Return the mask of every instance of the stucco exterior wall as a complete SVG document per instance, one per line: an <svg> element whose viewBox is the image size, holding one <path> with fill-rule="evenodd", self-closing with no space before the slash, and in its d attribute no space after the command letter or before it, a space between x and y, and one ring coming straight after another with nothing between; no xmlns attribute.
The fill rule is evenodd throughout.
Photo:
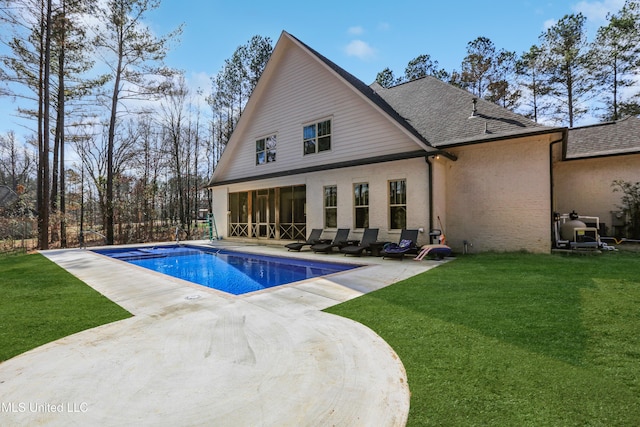
<svg viewBox="0 0 640 427"><path fill-rule="evenodd" d="M560 213L568 213L574 210L580 215L591 216L596 216L609 228L608 233L614 232L610 228L612 221L611 211L618 211L622 195L619 191L614 193L611 185L614 180L621 180L635 182L640 182L640 153L630 155L616 156L566 161L554 164L554 171L556 210Z"/></svg>
<svg viewBox="0 0 640 427"><path fill-rule="evenodd" d="M307 230L324 227L323 212L323 192L325 186L336 185L338 193L338 227L351 229L350 238L361 239L363 229L355 229L354 218L354 208L353 185L357 183L369 183L370 198L369 203L369 228L379 228L378 240L398 242L400 230L389 230L389 180L407 179L407 228L423 228L424 232L419 235L419 245L428 243L429 220L428 167L423 158L411 159L304 174L213 187L213 208L219 232L226 237L227 231L227 213L228 193L234 192L276 187L305 184L307 200L306 209ZM335 229L325 229L323 236L331 237L335 236Z"/></svg>
<svg viewBox="0 0 640 427"><path fill-rule="evenodd" d="M549 252L551 247L551 212L549 146L549 137L539 138L525 138L517 140L492 142L449 150L458 156L457 162L448 162L446 198L446 224L447 240L454 250L462 251L466 240L468 252L526 250L532 252Z"/></svg>

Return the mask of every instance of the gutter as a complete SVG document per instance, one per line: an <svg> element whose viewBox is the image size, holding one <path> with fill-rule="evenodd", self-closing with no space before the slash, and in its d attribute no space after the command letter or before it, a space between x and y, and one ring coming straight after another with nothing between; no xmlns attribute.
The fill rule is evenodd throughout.
<svg viewBox="0 0 640 427"><path fill-rule="evenodd" d="M457 160L456 156L444 150L438 149L431 151L420 150L390 155L386 155L349 161L345 161L323 165L318 165L269 173L253 176L230 179L222 181L214 182L213 177L205 187L213 187L260 180L275 178L279 177L305 174L315 172L358 166L415 158L441 155L453 161Z"/></svg>
<svg viewBox="0 0 640 427"><path fill-rule="evenodd" d="M439 149L437 150L428 152L425 158L442 155L450 160L455 161L457 161L457 156L453 154L446 151L446 150Z"/></svg>

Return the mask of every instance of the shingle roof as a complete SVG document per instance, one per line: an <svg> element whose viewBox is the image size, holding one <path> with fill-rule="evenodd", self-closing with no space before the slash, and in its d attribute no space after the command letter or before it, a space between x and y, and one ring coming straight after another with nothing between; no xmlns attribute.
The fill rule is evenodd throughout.
<svg viewBox="0 0 640 427"><path fill-rule="evenodd" d="M293 36L288 34L291 38L295 40L324 63L423 143L434 148L443 148L473 143L560 131L566 128L551 127L539 124L494 103L481 99L477 99L473 94L431 76L424 77L389 88L385 88L376 83L369 86ZM565 158L572 159L634 153L640 153L640 118L630 117L619 121L569 129ZM472 115L474 98L476 101L476 110Z"/></svg>
<svg viewBox="0 0 640 427"><path fill-rule="evenodd" d="M473 94L430 76L408 82L389 88L384 88L376 83L369 86L321 54L290 34L287 34L323 62L422 142L436 148L526 135L554 131L559 129L541 125L488 101L478 99L476 118L469 119L472 109Z"/></svg>
<svg viewBox="0 0 640 427"><path fill-rule="evenodd" d="M544 126L486 100L477 99L476 114L472 117L474 95L434 77L429 76L386 89L378 86L378 94L386 101L435 147L442 147L474 142L480 142L503 137L519 136L532 133L549 131L558 129Z"/></svg>
<svg viewBox="0 0 640 427"><path fill-rule="evenodd" d="M614 155L634 153L640 153L640 119L636 117L629 117L621 120L594 125L569 129L568 134L567 149L565 159L573 159L608 156Z"/></svg>

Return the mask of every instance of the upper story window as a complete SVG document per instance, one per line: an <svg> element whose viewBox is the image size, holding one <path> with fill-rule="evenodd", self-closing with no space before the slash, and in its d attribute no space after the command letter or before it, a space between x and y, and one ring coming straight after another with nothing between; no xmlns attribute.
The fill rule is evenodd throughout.
<svg viewBox="0 0 640 427"><path fill-rule="evenodd" d="M276 146L277 140L276 135L272 135L267 137L256 140L256 165L259 165L274 162L276 161Z"/></svg>
<svg viewBox="0 0 640 427"><path fill-rule="evenodd" d="M322 121L304 126L303 131L303 137L304 153L305 155L331 150L331 119Z"/></svg>

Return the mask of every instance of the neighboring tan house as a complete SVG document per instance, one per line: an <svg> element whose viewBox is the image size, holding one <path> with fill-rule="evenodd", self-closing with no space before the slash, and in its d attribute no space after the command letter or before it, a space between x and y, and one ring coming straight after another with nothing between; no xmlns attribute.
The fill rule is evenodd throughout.
<svg viewBox="0 0 640 427"><path fill-rule="evenodd" d="M617 121L569 129L567 145L563 153L557 155L562 161L555 162L554 173L556 207L559 213L567 213L575 210L580 215L599 217L601 222L601 234L617 237L621 235L627 219L620 211L622 193L613 191L612 183L615 179L634 183L640 181L640 118L630 117Z"/></svg>
<svg viewBox="0 0 640 427"><path fill-rule="evenodd" d="M418 244L430 243L429 229L443 229L449 246L458 251L514 251L549 252L552 244L552 155L555 147L566 142L567 129L543 126L435 78L427 77L386 89L376 84L368 86L288 33L283 32L210 181L213 198L213 210L220 234L225 236L276 241L302 239L314 228L323 228L325 237L333 237L337 228L349 228L353 239L359 239L365 227L379 228L379 240L397 241L402 228L422 229Z"/></svg>

